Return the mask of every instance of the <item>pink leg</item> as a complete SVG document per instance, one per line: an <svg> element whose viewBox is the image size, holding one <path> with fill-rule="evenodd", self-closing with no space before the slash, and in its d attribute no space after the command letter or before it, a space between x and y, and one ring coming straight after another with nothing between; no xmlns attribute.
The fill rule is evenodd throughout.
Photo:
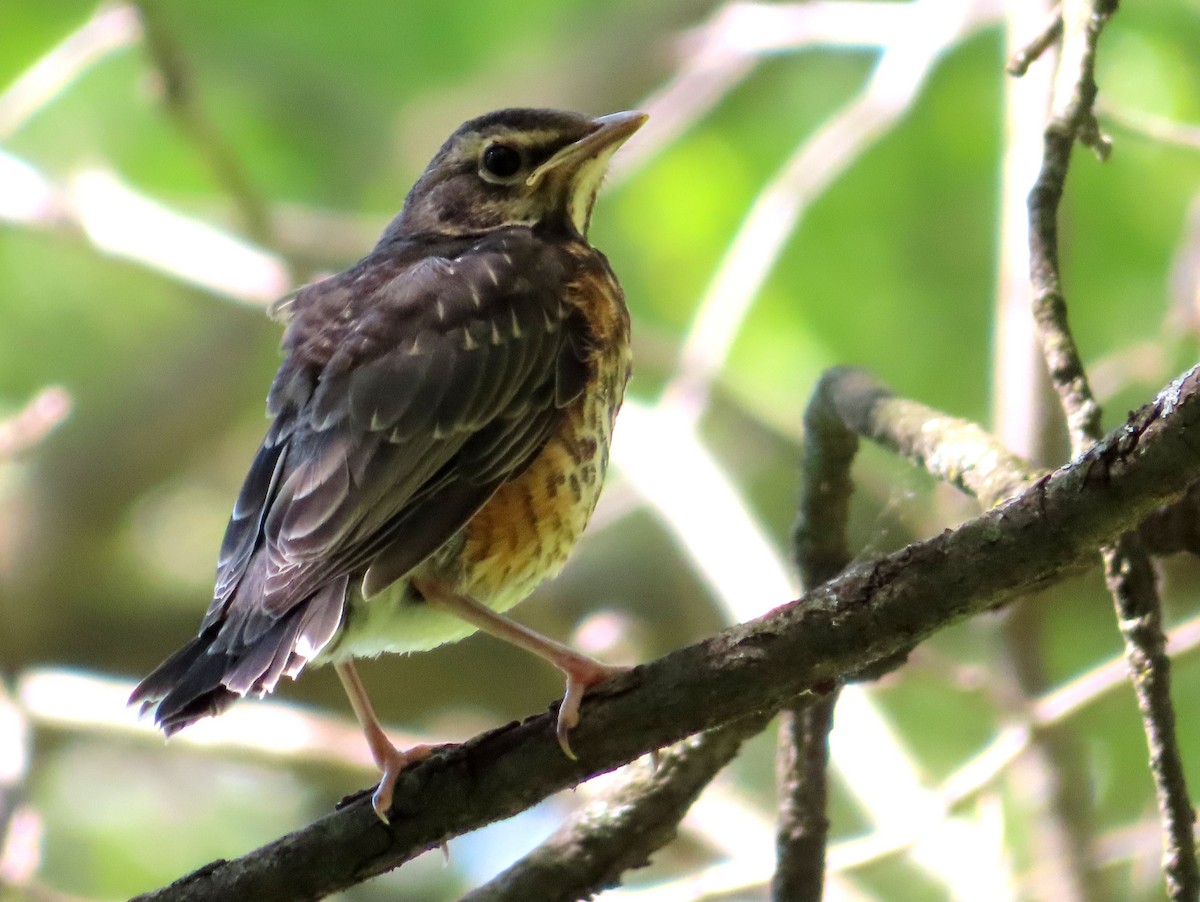
<svg viewBox="0 0 1200 902"><path fill-rule="evenodd" d="M605 665L496 612L474 599L443 590L435 585L421 583L418 587L429 603L439 606L483 631L533 653L557 668L566 676L566 690L558 715L556 735L563 752L572 760L576 759L568 740L568 732L579 723L581 702L586 690L614 676L626 672L628 668Z"/></svg>
<svg viewBox="0 0 1200 902"><path fill-rule="evenodd" d="M382 772L382 778L372 798L372 805L378 817L386 824L390 823L388 814L391 809L395 782L403 769L430 756L433 747L426 745L418 745L405 752L399 751L386 736L379 722L353 663L343 662L334 666L348 696L355 714L366 737L373 759Z"/></svg>

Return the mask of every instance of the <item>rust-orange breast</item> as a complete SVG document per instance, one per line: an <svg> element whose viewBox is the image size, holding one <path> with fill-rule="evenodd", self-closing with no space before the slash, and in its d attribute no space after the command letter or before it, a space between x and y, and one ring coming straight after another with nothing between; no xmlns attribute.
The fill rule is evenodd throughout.
<svg viewBox="0 0 1200 902"><path fill-rule="evenodd" d="M559 572L594 511L606 470L613 423L622 400L631 365L628 315L620 288L604 260L588 247L579 252L595 255L569 289L570 302L580 305L587 317L593 337L590 359L591 376L584 392L565 409L561 426L519 477L503 485L466 526L461 553L462 581L455 589L499 609L506 609L528 595L540 581Z"/></svg>

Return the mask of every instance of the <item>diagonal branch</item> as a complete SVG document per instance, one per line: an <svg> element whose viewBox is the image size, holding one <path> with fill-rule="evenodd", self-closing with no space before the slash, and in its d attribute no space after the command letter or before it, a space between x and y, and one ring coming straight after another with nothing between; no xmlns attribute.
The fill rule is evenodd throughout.
<svg viewBox="0 0 1200 902"><path fill-rule="evenodd" d="M568 761L556 745L552 712L497 730L442 753L406 772L398 784L396 815L390 828L378 823L365 797L313 824L237 860L216 862L141 900L315 899L389 870L456 835L519 812L547 796L693 733L792 703L797 694L905 651L942 627L1049 585L1086 564L1096 547L1182 493L1200 474L1200 372L1198 368L1180 378L1103 442L1003 506L929 540L856 566L795 602L647 664L588 697L587 714L573 736L580 761Z"/></svg>
<svg viewBox="0 0 1200 902"><path fill-rule="evenodd" d="M623 872L646 865L650 854L674 839L679 823L700 794L722 768L738 754L744 741L762 731L770 720L770 714L761 712L685 740L658 756L657 764L631 770L621 783L571 816L552 836L525 857L480 888L465 895L460 902L494 902L536 899L551 902L591 898L595 893L620 883Z"/></svg>

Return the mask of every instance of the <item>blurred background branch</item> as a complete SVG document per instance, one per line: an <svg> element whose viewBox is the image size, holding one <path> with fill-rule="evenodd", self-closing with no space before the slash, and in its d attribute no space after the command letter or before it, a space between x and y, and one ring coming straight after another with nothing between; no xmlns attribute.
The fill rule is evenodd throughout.
<svg viewBox="0 0 1200 902"><path fill-rule="evenodd" d="M858 360L927 405L992 427L1003 447L1030 461L1029 477L1064 458L1059 419L1031 331L1025 197L1040 162L1057 33L1042 4L899 2L575 4L526 0L497 17L432 4L109 4L17 2L6 7L0 55L0 442L0 526L0 670L33 743L22 771L0 882L31 898L127 897L214 858L235 856L325 812L365 773L330 676L316 671L287 691L300 705L250 704L164 747L122 709L129 682L190 633L208 595L221 527L257 438L278 335L260 310L312 272L343 267L369 248L441 137L466 117L507 104L551 105L600 112L641 105L653 119L621 155L592 232L625 284L635 321L637 375L617 432L616 471L588 539L565 574L518 614L612 661L644 661L795 596L786 549L807 393L828 365ZM828 899L1061 898L1064 884L1129 900L1162 896L1145 829L1154 802L1129 692L1080 689L1111 668L1117 637L1096 611L1094 574L1035 595L1006 618L975 618L938 635L877 685L845 687L830 740ZM1196 357L1200 182L1189 123L1200 121L1197 20L1184 0L1122 10L1096 62L1101 117L1122 139L1107 167L1078 166L1059 214L1073 325L1094 393L1112 411L1136 407ZM611 898L762 898L774 872L773 736L752 737L682 817L677 838ZM481 639L363 670L387 718L426 738L461 739L541 707L558 689ZM613 811L581 790L455 842L448 868L436 853L346 894L350 899L455 898L516 862L559 826ZM971 507L872 448L859 455L847 529L861 559L889 551L968 517ZM1147 522L1139 534L1155 555L1200 549L1192 494ZM1161 563L1165 619L1191 624L1200 572L1189 554ZM920 453L932 473L975 479L991 460L969 442ZM1185 655L1172 672L1180 698L1199 691L1200 663ZM1181 765L1194 782L1196 725L1180 721ZM1023 79L1006 79L1002 66L1023 46L1031 63Z"/></svg>

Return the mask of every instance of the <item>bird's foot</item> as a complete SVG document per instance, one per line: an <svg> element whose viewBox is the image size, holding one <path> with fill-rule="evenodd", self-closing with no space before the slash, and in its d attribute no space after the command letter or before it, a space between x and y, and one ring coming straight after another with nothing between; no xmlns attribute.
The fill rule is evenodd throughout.
<svg viewBox="0 0 1200 902"><path fill-rule="evenodd" d="M395 784L401 772L411 765L430 757L434 747L427 745L418 745L402 752L381 734L377 737L369 737L372 755L381 772L381 779L372 797L372 806L376 814L385 825L390 823L389 813L392 807Z"/></svg>
<svg viewBox="0 0 1200 902"><path fill-rule="evenodd" d="M568 657L562 657L554 662L566 676L566 691L560 706L557 720L556 733L557 740L565 755L572 760L578 760L569 743L569 731L579 723L581 702L587 690L611 678L628 672L631 668L607 665L582 655L575 654Z"/></svg>

